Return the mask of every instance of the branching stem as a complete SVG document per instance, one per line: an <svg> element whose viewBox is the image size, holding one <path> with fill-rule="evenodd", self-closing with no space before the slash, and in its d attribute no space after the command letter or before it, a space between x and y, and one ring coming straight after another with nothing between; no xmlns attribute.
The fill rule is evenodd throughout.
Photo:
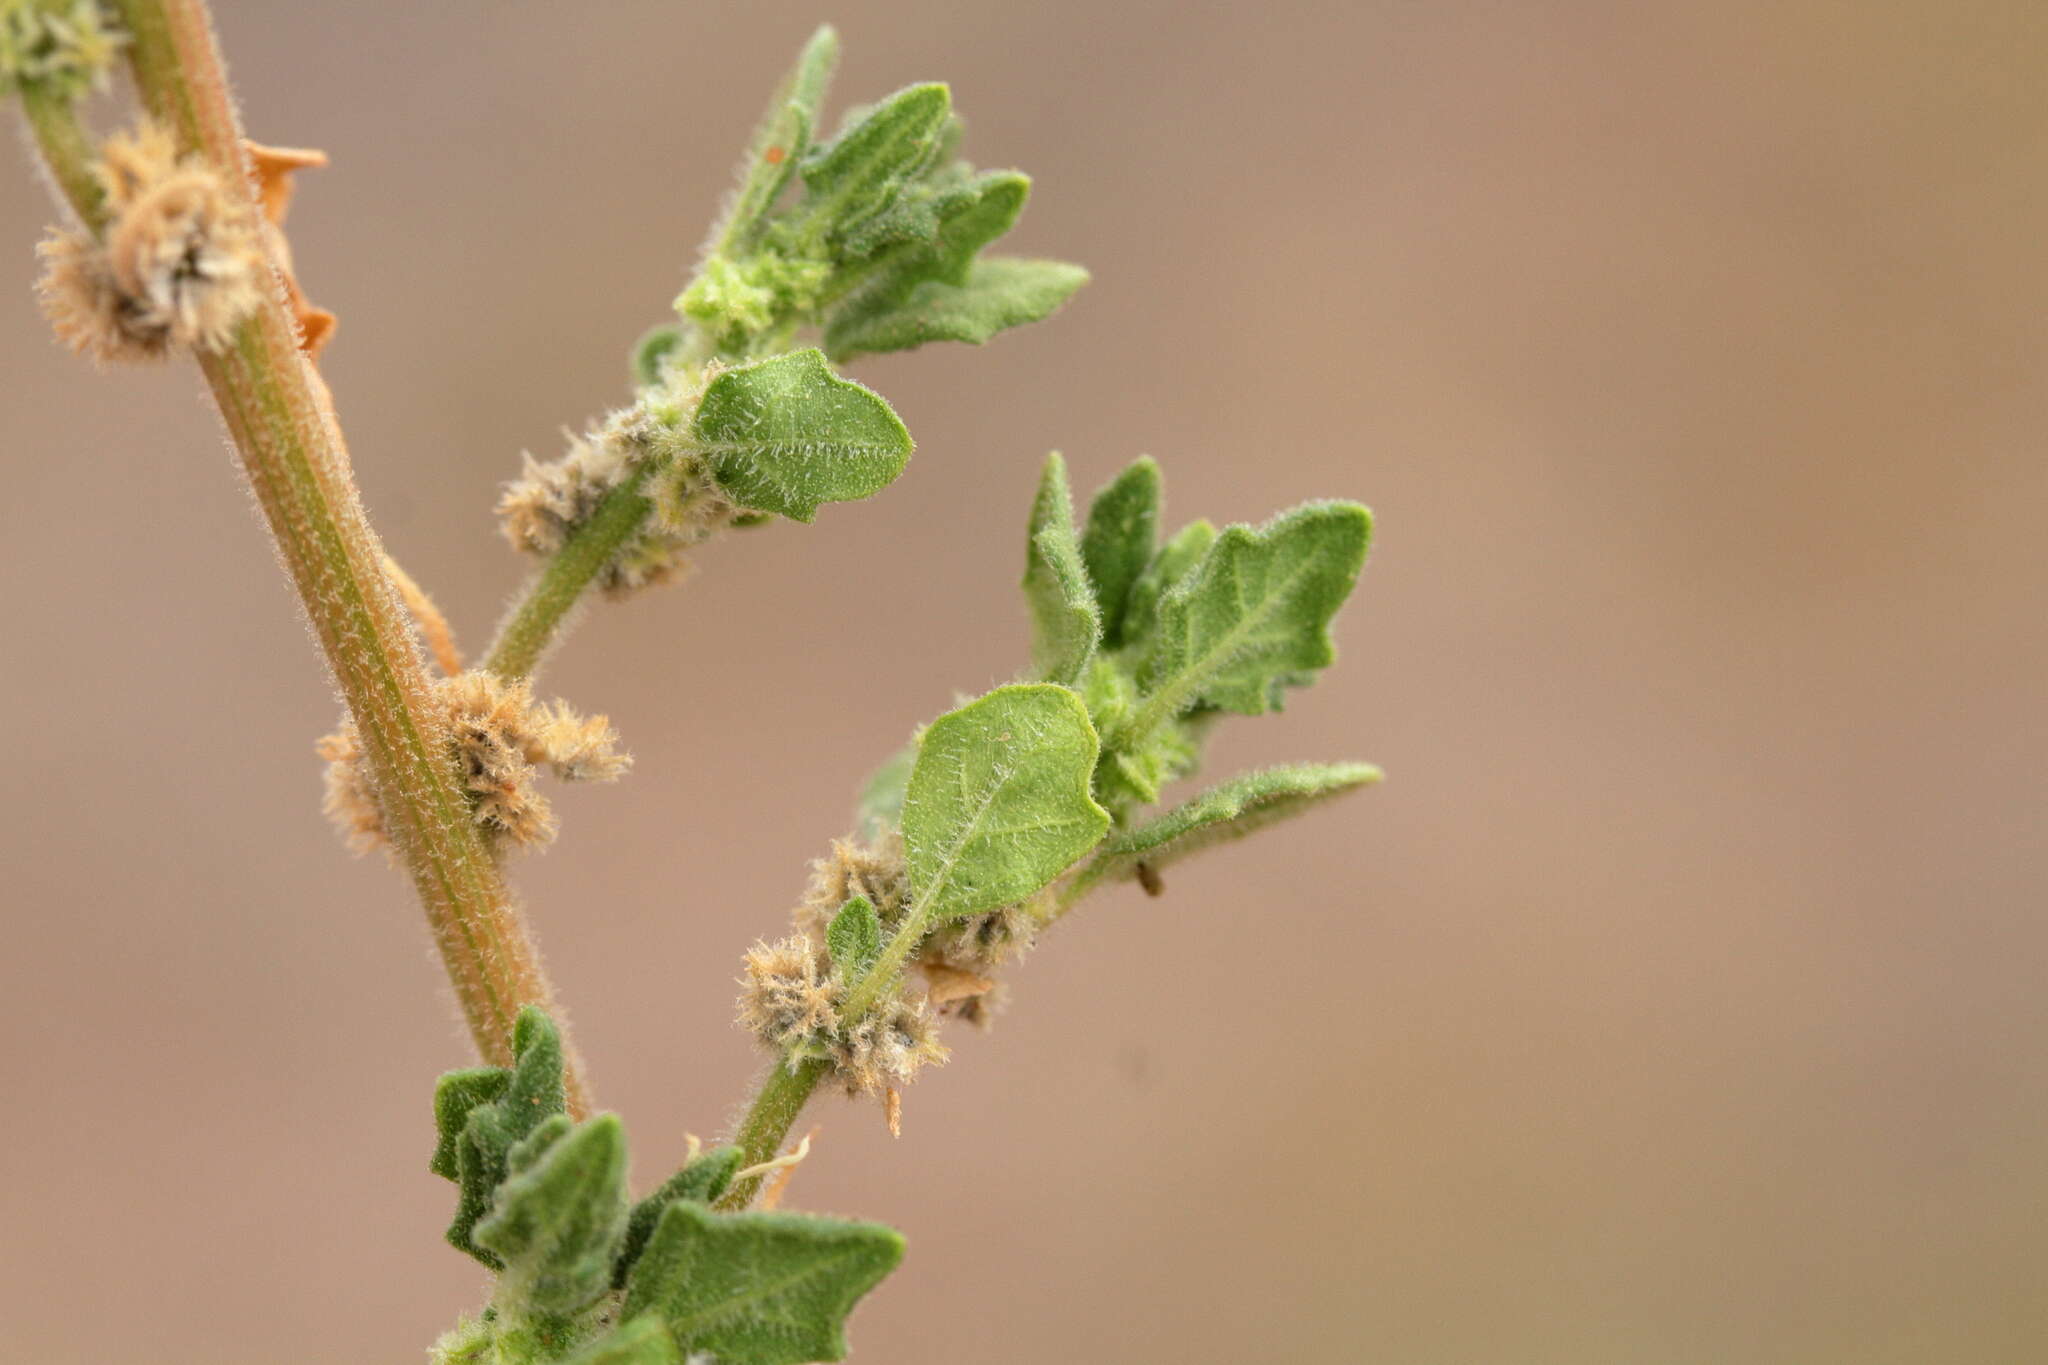
<svg viewBox="0 0 2048 1365"><path fill-rule="evenodd" d="M418 889L435 940L478 1049L492 1063L509 1064L514 1021L522 1005L535 1004L560 1017L533 942L457 780L433 687L362 507L328 392L300 352L297 329L280 290L272 289L223 350L197 357L290 576L360 733L392 843ZM202 0L118 0L134 76L145 103L185 149L202 153L236 192L250 196L240 127ZM30 99L30 123L56 182L88 227L101 227L105 213L92 172L92 145L67 103ZM571 1107L581 1113L589 1103L572 1057L568 1073Z"/></svg>

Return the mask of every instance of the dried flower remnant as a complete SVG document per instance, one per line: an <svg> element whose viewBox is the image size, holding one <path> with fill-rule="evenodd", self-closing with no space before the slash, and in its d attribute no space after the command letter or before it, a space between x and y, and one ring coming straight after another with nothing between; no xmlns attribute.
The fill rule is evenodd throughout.
<svg viewBox="0 0 2048 1365"><path fill-rule="evenodd" d="M827 1058L847 1094L881 1097L910 1082L925 1065L943 1063L949 1054L937 1036L936 1015L926 1002L894 995L852 1023L840 1016L843 991L825 947L800 933L771 944L758 944L747 953L737 1020L767 1046L791 1056L806 1054Z"/></svg>
<svg viewBox="0 0 2048 1365"><path fill-rule="evenodd" d="M617 735L604 715L583 717L563 703L535 704L526 681L508 683L488 673L468 670L439 682L452 748L479 825L521 847L543 847L558 830L552 807L534 783L541 766L566 781L615 781L631 767L631 757L617 749ZM387 846L384 827L353 723L346 720L336 732L320 739L317 750L327 761L325 810L353 852Z"/></svg>
<svg viewBox="0 0 2048 1365"><path fill-rule="evenodd" d="M326 167L330 162L324 150L274 147L245 140L244 147L249 159L263 213L262 231L285 288L288 302L299 331L301 351L315 361L336 330L339 318L331 311L311 304L297 280L289 241L282 227L295 187L294 175L299 170Z"/></svg>
<svg viewBox="0 0 2048 1365"><path fill-rule="evenodd" d="M908 873L901 836L893 831L870 845L850 839L834 839L829 855L813 862L811 877L791 918L797 930L817 942L826 942L830 921L848 901L860 895L874 906L879 923L887 928L898 922L908 894Z"/></svg>
<svg viewBox="0 0 2048 1365"><path fill-rule="evenodd" d="M738 509L722 492L699 454L682 448L669 423L642 404L610 414L602 424L580 436L570 435L564 455L544 463L525 453L521 477L507 485L496 507L504 536L516 549L540 556L554 555L576 531L588 523L613 491L644 475L641 491L655 510L642 531L623 544L597 576L598 585L615 598L674 576L684 567L683 552L731 522Z"/></svg>
<svg viewBox="0 0 2048 1365"><path fill-rule="evenodd" d="M106 193L109 219L103 240L74 229L52 233L39 247L45 270L37 286L45 311L62 341L97 361L155 359L175 344L217 352L228 344L235 326L257 308L269 269L261 250L260 230L242 198L223 184L217 171L197 154L179 158L169 133L147 122L133 131L108 138L96 173Z"/></svg>

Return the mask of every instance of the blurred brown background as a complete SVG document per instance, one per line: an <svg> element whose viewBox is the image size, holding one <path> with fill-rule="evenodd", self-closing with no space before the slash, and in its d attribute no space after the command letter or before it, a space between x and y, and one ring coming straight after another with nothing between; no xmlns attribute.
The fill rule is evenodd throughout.
<svg viewBox="0 0 2048 1365"><path fill-rule="evenodd" d="M675 293L764 92L816 20L843 27L842 102L936 75L953 81L978 162L1028 168L1039 190L1013 248L1085 261L1098 281L1050 326L860 365L920 439L910 474L879 501L713 545L688 585L590 614L544 686L615 719L641 762L627 784L562 795L563 840L517 869L605 1102L629 1116L643 1187L727 1120L758 1059L728 1020L740 949L775 928L868 766L955 695L1007 679L1023 660L1019 530L1041 452L1063 447L1085 491L1142 450L1165 462L1173 516L1254 519L1312 494L1370 501L1382 535L1341 634L1343 666L1279 718L1227 727L1215 770L1325 755L1383 762L1384 789L1181 870L1165 900L1105 897L1014 974L1014 1008L909 1095L905 1138L837 1100L791 1201L900 1223L912 1255L853 1324L860 1358L892 1362L2003 1362L2048 1358L2048 851L2043 844L2048 480L2048 9L2012 3L1164 5L272 4L232 0L219 23L255 136L330 150L291 220L304 281L344 322L327 365L379 528L477 646L521 574L487 510L518 455L623 398L625 350ZM15 278L0 318L0 420L12 482L0 507L0 689L7 715L3 1088L13 1110L0 1198L0 1360L332 1363L409 1360L480 1293L478 1268L438 1243L451 1192L425 1171L431 1077L467 1057L408 890L376 860L348 861L319 817L312 740L335 716L329 689L189 368L100 375L54 349L28 298L32 243L53 210L13 154L0 219Z"/></svg>

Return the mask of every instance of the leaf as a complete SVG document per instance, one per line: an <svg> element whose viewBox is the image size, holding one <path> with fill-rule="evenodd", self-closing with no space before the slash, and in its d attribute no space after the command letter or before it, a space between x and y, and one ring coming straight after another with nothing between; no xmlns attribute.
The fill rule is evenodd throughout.
<svg viewBox="0 0 2048 1365"><path fill-rule="evenodd" d="M1157 869L1219 843L1233 841L1383 779L1379 768L1362 763L1281 766L1241 776L1214 788L1143 825L1108 840L1090 867L1089 878L1133 875L1140 862Z"/></svg>
<svg viewBox="0 0 2048 1365"><path fill-rule="evenodd" d="M929 182L914 193L938 221L928 239L896 246L861 267L869 276L830 311L825 327L826 350L839 360L885 347L864 344L863 336L873 327L875 340L896 324L879 321L899 315L920 286L930 281L959 287L967 283L978 253L1013 227L1029 197L1030 178L1017 171L984 172L947 188Z"/></svg>
<svg viewBox="0 0 2048 1365"><path fill-rule="evenodd" d="M613 1270L612 1288L621 1289L651 1236L663 1210L671 1203L682 1199L708 1207L723 1194L745 1158L742 1147L729 1145L703 1152L688 1162L658 1189L633 1207Z"/></svg>
<svg viewBox="0 0 2048 1365"><path fill-rule="evenodd" d="M1101 609L1103 648L1116 649L1124 643L1124 623L1132 590L1153 559L1157 537L1162 488L1160 467L1147 455L1132 463L1093 497L1081 539L1081 554Z"/></svg>
<svg viewBox="0 0 2048 1365"><path fill-rule="evenodd" d="M829 24L818 27L774 94L755 133L741 168L741 187L719 228L713 234L717 254L729 254L772 208L808 147L810 132L817 125L817 115L837 63L839 39Z"/></svg>
<svg viewBox="0 0 2048 1365"><path fill-rule="evenodd" d="M1193 571L1163 593L1158 604L1158 647L1141 682L1148 696L1144 710L1158 716L1176 714L1200 703L1252 716L1280 708L1285 686L1299 685L1335 659L1327 626L1352 589L1366 556L1371 530L1370 512L1356 503L1320 502L1293 509L1261 528L1230 526L1216 540Z"/></svg>
<svg viewBox="0 0 2048 1365"><path fill-rule="evenodd" d="M904 804L903 824L914 912L934 924L1011 904L1044 886L1101 840L1110 818L1088 793L1100 746L1079 696L1049 683L1005 686L933 722L923 734Z"/></svg>
<svg viewBox="0 0 2048 1365"><path fill-rule="evenodd" d="M715 1214L691 1202L669 1204L629 1281L623 1313L628 1320L649 1312L665 1323L683 1353L710 1352L724 1365L802 1365L806 1362L837 1362L847 1355L843 1321L857 1301L899 1264L904 1250L900 1234L881 1225L775 1212Z"/></svg>
<svg viewBox="0 0 2048 1365"><path fill-rule="evenodd" d="M857 829L862 840L874 841L899 825L908 781L916 758L917 743L914 739L896 752L872 773L857 799L855 816Z"/></svg>
<svg viewBox="0 0 2048 1365"><path fill-rule="evenodd" d="M503 1264L497 1255L473 1242L472 1232L477 1222L490 1212L494 1192L507 1175L510 1151L549 1117L566 1112L561 1044L559 1034L544 1012L530 1006L521 1011L514 1028L514 1065L506 1071L503 1091L493 1100L469 1103L455 1147L454 1177L459 1187L457 1210L446 1235L451 1244L496 1270ZM476 1096L485 1088L481 1080L463 1083ZM453 1096L451 1089L450 1108L462 1102ZM437 1111L443 1094L437 1090Z"/></svg>
<svg viewBox="0 0 2048 1365"><path fill-rule="evenodd" d="M919 283L900 305L855 317L836 318L825 333L826 345L836 359L910 349L932 342L949 341L982 344L1003 330L1043 320L1054 312L1091 277L1084 267L1054 260L996 257L975 262L965 283L957 286L935 281Z"/></svg>
<svg viewBox="0 0 2048 1365"><path fill-rule="evenodd" d="M496 1192L492 1212L475 1226L471 1240L502 1260L500 1298L532 1314L570 1315L586 1307L611 1287L613 1260L627 1228L626 1149L623 1127L616 1115L605 1114L573 1126L565 1114L552 1116L508 1153L508 1176Z"/></svg>
<svg viewBox="0 0 2048 1365"><path fill-rule="evenodd" d="M807 194L804 207L808 238L841 242L870 219L888 209L910 181L927 169L942 149L951 115L950 91L943 83L927 83L903 89L869 110L829 144L808 156L801 168Z"/></svg>
<svg viewBox="0 0 2048 1365"><path fill-rule="evenodd" d="M1100 633L1100 614L1084 564L1075 530L1067 475L1062 457L1056 452L1048 454L1029 520L1026 563L1022 584L1033 620L1032 663L1034 672L1043 679L1068 685L1079 679L1094 653Z"/></svg>
<svg viewBox="0 0 2048 1365"><path fill-rule="evenodd" d="M866 897L857 895L847 901L834 916L827 929L827 946L835 969L843 982L858 981L879 957L883 946L881 926L873 904Z"/></svg>
<svg viewBox="0 0 2048 1365"><path fill-rule="evenodd" d="M1125 646L1146 643L1156 630L1158 598L1194 568L1213 543L1217 534L1215 527L1204 518L1186 526L1162 546L1132 588L1127 599L1121 639Z"/></svg>
<svg viewBox="0 0 2048 1365"><path fill-rule="evenodd" d="M809 349L720 372L706 388L693 423L694 438L709 458L716 481L742 507L781 514L799 522L811 522L820 504L866 498L891 483L903 471L913 446L907 430L882 398L864 387L834 374L819 351Z"/></svg>
<svg viewBox="0 0 2048 1365"><path fill-rule="evenodd" d="M472 1109L501 1097L512 1077L509 1069L496 1066L446 1072L437 1082L434 1103L439 1140L428 1170L452 1181L458 1180L457 1155L463 1130Z"/></svg>
<svg viewBox="0 0 2048 1365"><path fill-rule="evenodd" d="M645 1316L626 1322L607 1335L568 1358L562 1365L685 1365L684 1356L664 1324L656 1317Z"/></svg>

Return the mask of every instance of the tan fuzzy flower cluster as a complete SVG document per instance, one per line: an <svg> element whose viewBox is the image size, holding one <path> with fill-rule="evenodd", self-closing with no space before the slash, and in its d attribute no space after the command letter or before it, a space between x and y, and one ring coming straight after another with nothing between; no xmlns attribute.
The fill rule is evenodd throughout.
<svg viewBox="0 0 2048 1365"><path fill-rule="evenodd" d="M545 846L558 830L552 807L536 786L537 769L544 766L568 781L614 781L628 771L632 758L617 748L617 736L605 716L583 717L561 702L536 704L526 681L509 682L473 669L442 680L438 684L455 756L478 823L491 833L524 847ZM338 731L319 740L317 751L328 760L324 809L353 852L388 846L388 834L352 720L345 720Z"/></svg>
<svg viewBox="0 0 2048 1365"><path fill-rule="evenodd" d="M646 529L621 549L599 575L599 585L615 597L674 576L684 565L683 552L730 523L737 509L718 487L700 456L681 447L670 425L641 405L615 413L583 436L570 436L565 454L545 464L526 453L520 478L507 485L497 506L504 536L516 549L545 556L559 550L569 535L589 521L607 495L651 462L656 466L643 490L655 507Z"/></svg>
<svg viewBox="0 0 2048 1365"><path fill-rule="evenodd" d="M912 1080L925 1065L943 1063L949 1054L937 1037L935 1016L926 1001L894 996L878 1005L863 1018L848 1025L838 1012L844 989L822 944L800 933L773 944L758 944L746 954L738 1021L769 1046L778 1050L807 1049L830 1060L847 1094L885 1097Z"/></svg>
<svg viewBox="0 0 2048 1365"><path fill-rule="evenodd" d="M244 197L224 185L218 172L199 155L179 157L170 134L147 122L134 131L109 137L96 172L106 194L108 221L102 241L78 231L55 232L38 246L45 268L37 287L45 311L62 341L97 361L153 359L175 344L216 352L226 346L235 326L258 306L271 275L261 247L261 226Z"/></svg>
<svg viewBox="0 0 2048 1365"><path fill-rule="evenodd" d="M813 861L811 878L791 918L797 931L817 942L825 942L830 921L847 902L856 896L865 897L873 906L885 932L899 921L908 894L908 875L901 836L892 831L872 847L849 839L834 840L829 856Z"/></svg>
<svg viewBox="0 0 2048 1365"><path fill-rule="evenodd" d="M1020 906L1007 906L948 925L926 940L917 962L928 981L928 1000L942 1014L952 1015L978 1027L988 1027L1003 999L1004 988L996 979L997 969L1030 949L1033 937L1031 922Z"/></svg>

